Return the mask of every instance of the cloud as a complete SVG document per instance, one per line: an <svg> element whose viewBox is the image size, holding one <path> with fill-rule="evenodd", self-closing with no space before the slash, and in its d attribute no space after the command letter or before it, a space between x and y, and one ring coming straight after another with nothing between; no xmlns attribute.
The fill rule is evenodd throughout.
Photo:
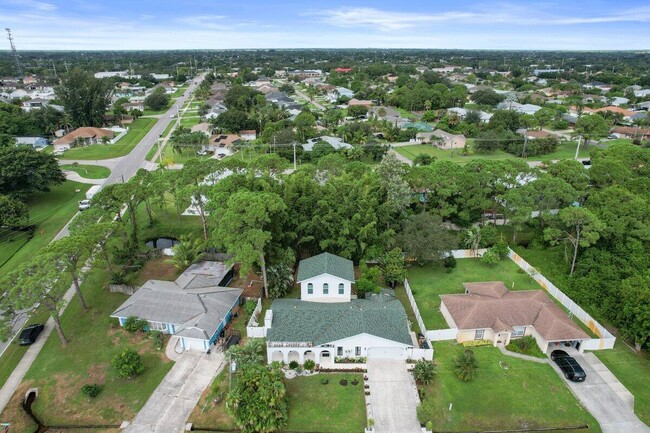
<svg viewBox="0 0 650 433"><path fill-rule="evenodd" d="M43 12L52 11L58 9L56 5L50 3L42 2L34 0L5 0L6 3L18 6L20 6L25 9L33 11L45 11Z"/></svg>
<svg viewBox="0 0 650 433"><path fill-rule="evenodd" d="M461 24L488 24L507 23L511 25L568 25L625 22L645 22L650 21L650 7L635 8L598 16L576 16L556 15L545 12L549 5L529 5L525 6L502 4L497 7L493 5L489 7L483 5L483 10L465 11L448 11L435 13L402 12L363 7L346 7L334 9L308 10L302 14L320 17L322 22L333 26L346 28L369 27L382 31L392 31L415 27L428 24L442 23Z"/></svg>

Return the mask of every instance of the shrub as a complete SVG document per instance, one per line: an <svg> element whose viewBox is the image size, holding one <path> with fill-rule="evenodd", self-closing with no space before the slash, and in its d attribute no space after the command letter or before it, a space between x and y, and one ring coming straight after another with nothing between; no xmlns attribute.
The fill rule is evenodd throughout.
<svg viewBox="0 0 650 433"><path fill-rule="evenodd" d="M425 427L427 431L432 431L433 429L433 425L432 421L429 421L427 422Z"/></svg>
<svg viewBox="0 0 650 433"><path fill-rule="evenodd" d="M257 306L257 302L252 300L247 300L245 303L243 308L247 316L247 317L251 317L253 314Z"/></svg>
<svg viewBox="0 0 650 433"><path fill-rule="evenodd" d="M291 361L289 364L289 368L294 370L298 368L299 367L299 363L296 361Z"/></svg>
<svg viewBox="0 0 650 433"><path fill-rule="evenodd" d="M454 256L451 255L444 258L443 264L446 269L452 269L456 267L457 266L457 262Z"/></svg>
<svg viewBox="0 0 650 433"><path fill-rule="evenodd" d="M151 331L150 335L153 341L154 348L156 348L156 350L162 350L164 339L163 334L161 331L156 330L152 331Z"/></svg>
<svg viewBox="0 0 650 433"><path fill-rule="evenodd" d="M505 259L508 255L509 251L508 246L501 238L491 249L500 259Z"/></svg>
<svg viewBox="0 0 650 433"><path fill-rule="evenodd" d="M325 385L329 383L329 380L326 378L321 378L320 382L321 382L322 385Z"/></svg>
<svg viewBox="0 0 650 433"><path fill-rule="evenodd" d="M497 264L500 260L499 256L491 249L487 251L486 251L481 258L481 262L489 265L493 265Z"/></svg>
<svg viewBox="0 0 650 433"><path fill-rule="evenodd" d="M491 346L493 345L492 341L488 340L469 340L471 341L466 341L462 343L461 343L463 347L476 347L487 346Z"/></svg>
<svg viewBox="0 0 650 433"><path fill-rule="evenodd" d="M544 353L538 347L534 337L530 336L525 336L520 338L511 340L510 344L506 348L511 351L531 356L542 358L546 357Z"/></svg>
<svg viewBox="0 0 650 433"><path fill-rule="evenodd" d="M140 356L134 349L127 349L114 357L112 361L112 364L118 375L123 378L130 378L141 374L144 370L144 365Z"/></svg>
<svg viewBox="0 0 650 433"><path fill-rule="evenodd" d="M124 329L130 332L146 331L149 323L145 320L139 319L133 316L129 316L131 317L127 317L123 325Z"/></svg>
<svg viewBox="0 0 650 433"><path fill-rule="evenodd" d="M312 360L306 360L304 364L305 371L306 370L312 371L315 367L315 362Z"/></svg>
<svg viewBox="0 0 650 433"><path fill-rule="evenodd" d="M430 383L433 379L435 373L434 368L434 364L431 362L423 360L420 360L416 362L413 372L414 378L418 381L426 385Z"/></svg>
<svg viewBox="0 0 650 433"><path fill-rule="evenodd" d="M459 355L454 361L454 370L456 375L460 380L464 382L468 382L472 380L476 377L478 370L478 363L476 359L472 350L466 350Z"/></svg>
<svg viewBox="0 0 650 433"><path fill-rule="evenodd" d="M499 234L497 228L492 224L487 224L480 228L480 239L479 246L483 248L493 246L499 239Z"/></svg>
<svg viewBox="0 0 650 433"><path fill-rule="evenodd" d="M83 394L91 398L95 398L101 391L102 387L102 385L96 384L87 384L83 386L82 386L81 390Z"/></svg>

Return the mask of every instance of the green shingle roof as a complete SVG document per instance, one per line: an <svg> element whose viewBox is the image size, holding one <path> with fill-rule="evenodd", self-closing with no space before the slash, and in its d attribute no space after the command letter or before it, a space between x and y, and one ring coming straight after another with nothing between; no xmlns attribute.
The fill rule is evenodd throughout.
<svg viewBox="0 0 650 433"><path fill-rule="evenodd" d="M310 302L292 299L279 299L274 301L271 306L273 313L272 326L267 332L267 340L274 342L309 342L316 346L365 333L392 341L412 345L412 341L408 329L408 321L406 313L400 301L389 295L384 294L375 296L371 299L358 299L343 303L322 303Z"/></svg>
<svg viewBox="0 0 650 433"><path fill-rule="evenodd" d="M297 276L297 281L300 282L320 275L326 273L354 283L354 267L352 261L329 253L323 253L300 261Z"/></svg>

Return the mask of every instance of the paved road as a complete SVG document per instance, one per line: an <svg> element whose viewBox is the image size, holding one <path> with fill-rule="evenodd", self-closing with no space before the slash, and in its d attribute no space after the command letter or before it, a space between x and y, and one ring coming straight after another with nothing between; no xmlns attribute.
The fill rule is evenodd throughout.
<svg viewBox="0 0 650 433"><path fill-rule="evenodd" d="M326 111L326 108L315 100L310 98L309 96L303 93L296 89L295 90L295 94L299 96L309 102L310 102L320 110L325 111Z"/></svg>
<svg viewBox="0 0 650 433"><path fill-rule="evenodd" d="M421 433L421 428L416 415L416 408L419 403L416 386L412 375L408 371L404 360L382 360L368 359L367 366L368 383L370 387L370 405L372 417L375 422L375 433Z"/></svg>
<svg viewBox="0 0 650 433"><path fill-rule="evenodd" d="M554 362L550 363L585 407L599 423L603 433L650 433L650 428L640 421L634 412L629 400L625 401L621 396L623 390L615 390L616 387L623 387L620 383L594 355L589 353L583 355L571 353L572 355L583 368L588 376L585 382L577 383L566 380L561 371Z"/></svg>
<svg viewBox="0 0 650 433"><path fill-rule="evenodd" d="M209 356L204 353L184 352L177 360L172 368L149 398L144 406L138 413L131 424L124 429L122 433L182 433L185 429L186 422L197 403L203 391L213 380L224 365L224 354L212 352Z"/></svg>
<svg viewBox="0 0 650 433"><path fill-rule="evenodd" d="M104 184L107 185L127 181L136 174L139 169L146 167L146 155L155 144L169 124L174 120L180 109L205 76L201 76L192 82L188 88L181 97L179 97L166 113L160 117L156 124L151 129L129 154L123 157L109 160L99 161L97 165L102 165L111 164L111 174ZM63 228L54 239L55 241L69 235L69 226L70 222ZM94 161L79 161L77 162L93 165ZM72 221L77 215L76 213L71 220ZM170 117L173 113L174 118Z"/></svg>

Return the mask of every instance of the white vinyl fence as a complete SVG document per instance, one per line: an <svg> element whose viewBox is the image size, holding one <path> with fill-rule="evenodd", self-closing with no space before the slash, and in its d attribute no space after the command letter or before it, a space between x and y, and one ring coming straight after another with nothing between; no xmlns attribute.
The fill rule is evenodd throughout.
<svg viewBox="0 0 650 433"><path fill-rule="evenodd" d="M262 302L261 298L259 298L255 309L247 325L246 331L249 338L262 338L266 337L266 331L267 329L263 326L259 326L258 320L261 313L262 307Z"/></svg>
<svg viewBox="0 0 650 433"><path fill-rule="evenodd" d="M582 343L580 347L581 350L594 350L609 349L613 348L616 338L604 327L546 278L520 256L511 249L509 249L509 258L534 279L545 290L554 298L560 302L569 311L571 315L575 316L591 330L595 334L599 337L591 339Z"/></svg>
<svg viewBox="0 0 650 433"><path fill-rule="evenodd" d="M458 328L450 328L448 329L443 329L427 331L426 335L428 339L432 341L436 341L455 340L458 334Z"/></svg>
<svg viewBox="0 0 650 433"><path fill-rule="evenodd" d="M408 299L417 321L420 331L424 336L430 348L431 349L420 349L416 348L412 349L411 359L419 359L432 360L434 351L432 348L431 341L428 336L428 333L425 326L417 305L414 298L410 285L406 278L404 281L405 292L406 291Z"/></svg>

